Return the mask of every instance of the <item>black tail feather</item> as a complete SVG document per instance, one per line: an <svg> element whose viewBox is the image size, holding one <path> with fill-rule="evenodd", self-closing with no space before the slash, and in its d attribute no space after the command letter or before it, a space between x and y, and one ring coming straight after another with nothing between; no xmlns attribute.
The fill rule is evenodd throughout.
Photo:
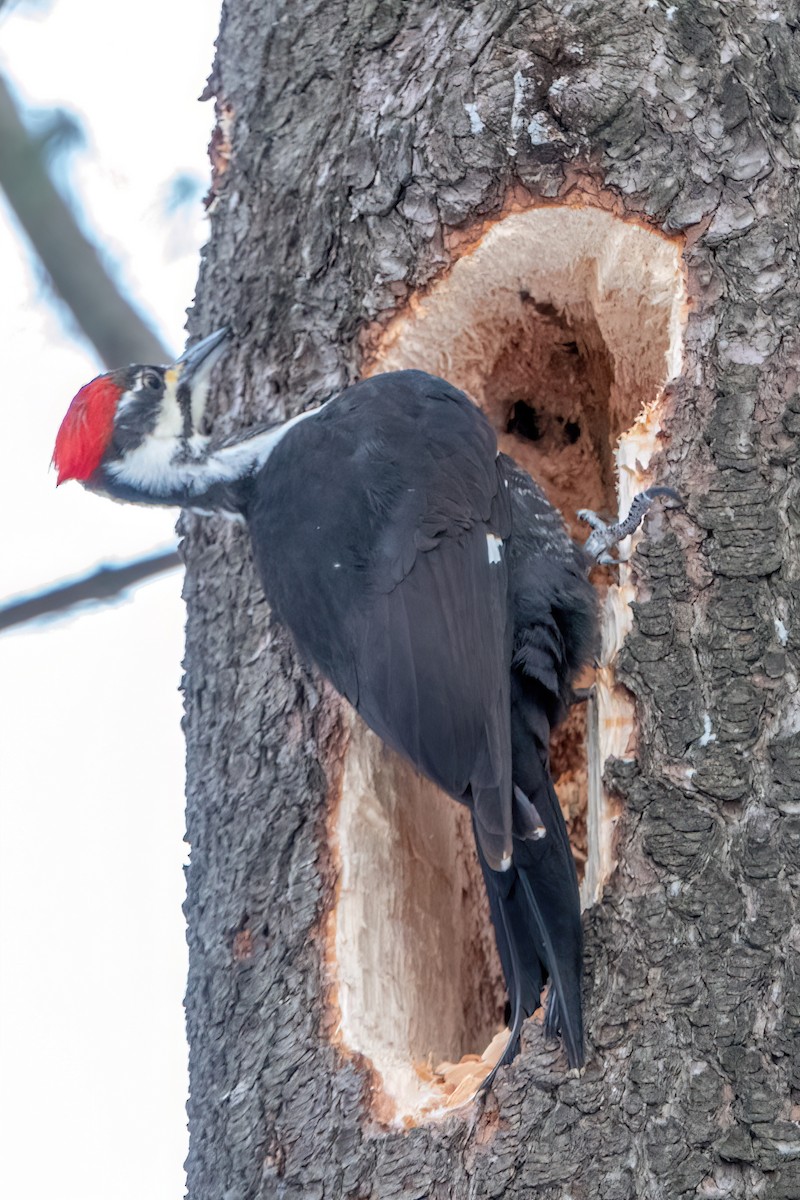
<svg viewBox="0 0 800 1200"><path fill-rule="evenodd" d="M498 920L503 931L502 936L498 935L498 948L502 942L506 958L503 964L511 1005L511 1020L509 1028L509 1040L500 1058L481 1085L481 1091L490 1087L499 1069L513 1059L518 1051L521 1028L526 1015L523 999L522 972L516 948L516 943L509 925L508 914L503 902L496 905ZM505 963L507 959L509 967L507 972ZM492 893L490 888L490 906Z"/></svg>
<svg viewBox="0 0 800 1200"><path fill-rule="evenodd" d="M577 876L564 820L547 767L532 745L521 764L526 794L546 829L544 838L514 837L511 867L505 872L491 870L478 848L479 859L485 879L496 940L512 1009L511 1035L506 1051L484 1085L491 1083L497 1069L516 1055L522 1021L531 1015L539 1005L544 983L551 980L544 1031L549 1038L561 1033L570 1067L584 1065L582 1001L582 930Z"/></svg>
<svg viewBox="0 0 800 1200"><path fill-rule="evenodd" d="M560 1032L571 1068L580 1068L584 1062L583 1029L580 964L575 964L573 953L574 945L555 944L551 939L545 914L539 904L530 878L526 870L522 868L519 872L519 879L528 902L532 918L536 925L539 939L545 950L547 969L551 979L551 989L548 999L545 1024L545 1035L552 1037Z"/></svg>

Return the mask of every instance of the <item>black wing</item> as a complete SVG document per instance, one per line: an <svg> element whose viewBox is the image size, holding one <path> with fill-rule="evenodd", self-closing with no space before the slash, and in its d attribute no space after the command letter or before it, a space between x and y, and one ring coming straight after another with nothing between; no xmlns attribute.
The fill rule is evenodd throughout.
<svg viewBox="0 0 800 1200"><path fill-rule="evenodd" d="M499 874L482 861L497 942L514 1014L508 1057L514 1052L522 1020L536 1009L545 980L553 979L547 1005L546 1031L549 1036L561 1030L571 1068L583 1064L582 967L582 930L578 882L565 823L549 771L550 730L563 716L576 672L593 655L597 634L597 602L582 553L569 539L561 518L529 476L510 460L501 455L500 468L508 480L512 501L513 532L510 557L510 586L514 617L514 650L511 674L511 715L515 826L512 870ZM541 837L525 835L534 812Z"/></svg>
<svg viewBox="0 0 800 1200"><path fill-rule="evenodd" d="M248 517L267 598L304 651L352 703L369 726L449 794L472 805L483 855L496 868L511 854L511 795L510 672L512 633L509 615L507 545L511 525L509 492L498 468L496 439L485 417L464 395L440 379L412 371L382 375L352 387L285 436L257 481Z"/></svg>

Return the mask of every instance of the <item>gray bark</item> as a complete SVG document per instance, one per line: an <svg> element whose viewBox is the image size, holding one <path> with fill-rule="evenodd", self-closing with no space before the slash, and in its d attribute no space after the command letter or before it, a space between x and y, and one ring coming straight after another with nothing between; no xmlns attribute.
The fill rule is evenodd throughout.
<svg viewBox="0 0 800 1200"><path fill-rule="evenodd" d="M210 88L218 103L216 203L192 326L198 334L232 320L240 340L220 403L222 428L270 414L290 415L359 376L359 333L447 267L451 232L500 215L513 193L521 204L607 189L621 208L668 232L684 233L691 304L683 379L671 394L665 454L670 479L687 499L687 518L639 551L640 599L618 669L635 696L642 735L635 764L609 763L606 776L622 798L617 871L586 921L588 1067L582 1079L568 1078L534 1030L484 1105L408 1131L383 1130L367 1115L368 1077L330 1043L323 931L335 884L325 825L336 788L341 725L339 704L297 660L287 635L270 627L243 533L226 525L187 517L188 920L191 957L187 1004L191 1057L189 1192L191 1200L431 1197L639 1198L800 1196L798 878L800 851L800 745L795 694L799 652L798 378L797 171L800 154L800 32L794 3L629 0L519 3L227 0ZM526 128L534 113L545 114L552 137L534 146ZM517 72L525 76L521 121L511 122ZM464 104L478 101L485 129L475 137ZM717 740L696 741L707 712Z"/></svg>

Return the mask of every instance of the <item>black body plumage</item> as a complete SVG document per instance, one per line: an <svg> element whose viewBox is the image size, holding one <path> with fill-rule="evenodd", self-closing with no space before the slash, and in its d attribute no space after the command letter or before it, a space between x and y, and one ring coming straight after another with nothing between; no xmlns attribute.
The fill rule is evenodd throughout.
<svg viewBox="0 0 800 1200"><path fill-rule="evenodd" d="M191 348L171 369L139 367L102 377L77 394L60 429L55 454L60 479L77 478L88 488L119 499L243 515L249 526L257 568L275 616L291 630L302 654L317 666L381 738L470 811L513 1014L510 1054L515 1049L522 1020L537 1008L544 983L552 979L546 1028L561 1031L572 1067L583 1061L581 998L581 923L576 873L563 819L549 771L549 735L569 704L572 679L596 648L596 598L588 579L588 559L569 539L560 516L529 476L498 450L495 436L485 416L464 394L442 380L415 370L384 374L352 386L317 410L278 426L255 426L219 443L199 431L211 367L224 350L228 334L222 329ZM628 525L609 527L589 513L597 543L606 553Z"/></svg>
<svg viewBox="0 0 800 1200"><path fill-rule="evenodd" d="M517 1037L522 1019L536 1009L546 979L553 981L547 1019L548 1031L561 1030L571 1066L582 1064L581 929L577 878L563 818L549 773L549 733L569 702L571 681L596 648L596 600L582 552L569 539L560 516L529 476L498 450L487 419L465 395L444 381L414 370L377 376L350 388L286 434L251 484L244 505L259 573L274 614L291 630L302 653L314 662L380 737L454 798L470 806Z"/></svg>

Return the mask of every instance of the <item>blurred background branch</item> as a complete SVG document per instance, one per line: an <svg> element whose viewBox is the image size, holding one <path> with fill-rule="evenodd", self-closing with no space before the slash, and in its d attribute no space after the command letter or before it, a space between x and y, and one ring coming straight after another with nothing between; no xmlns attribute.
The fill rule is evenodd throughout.
<svg viewBox="0 0 800 1200"><path fill-rule="evenodd" d="M128 302L105 267L97 247L83 234L71 209L51 177L50 170L59 153L81 144L84 136L80 125L69 113L59 109L44 115L37 130L25 127L7 83L0 74L0 185L30 242L35 255L105 366L112 369L130 362L168 362L173 356L135 308ZM110 602L138 582L181 566L177 551L172 549L115 567L104 567L79 580L60 585L0 607L0 630L65 612L86 601ZM0 10L4 15L10 6L9 0L0 0Z"/></svg>
<svg viewBox="0 0 800 1200"><path fill-rule="evenodd" d="M0 631L44 617L64 613L75 606L88 601L107 602L117 598L130 587L147 579L180 566L182 562L176 549L166 551L119 566L103 567L81 579L48 590L6 605L0 608Z"/></svg>
<svg viewBox="0 0 800 1200"><path fill-rule="evenodd" d="M0 563L0 737L0 944L0 1034L3 1080L13 1081L14 1106L3 1108L0 1196L44 1200L53 1189L69 1200L173 1200L185 1192L187 1061L181 998L186 985L186 945L180 909L185 861L180 683L184 614L172 511L102 504L74 483L57 489L49 463L57 430L74 392L100 371L137 361L170 361L183 345L185 313L196 283L200 250L209 233L203 205L213 111L195 100L207 76L219 23L220 0L146 0L129 7L88 0L0 0L0 340L3 350L0 510L4 514ZM41 1161L41 1128L47 1129L47 1162ZM132 1129L138 1152L129 1154Z"/></svg>
<svg viewBox="0 0 800 1200"><path fill-rule="evenodd" d="M103 265L97 249L83 234L71 210L51 180L46 163L47 148L55 141L76 136L65 116L51 124L44 137L37 140L25 128L5 80L0 75L0 185L55 288L107 367L114 368L132 362L166 363L172 356L142 317L124 297Z"/></svg>

